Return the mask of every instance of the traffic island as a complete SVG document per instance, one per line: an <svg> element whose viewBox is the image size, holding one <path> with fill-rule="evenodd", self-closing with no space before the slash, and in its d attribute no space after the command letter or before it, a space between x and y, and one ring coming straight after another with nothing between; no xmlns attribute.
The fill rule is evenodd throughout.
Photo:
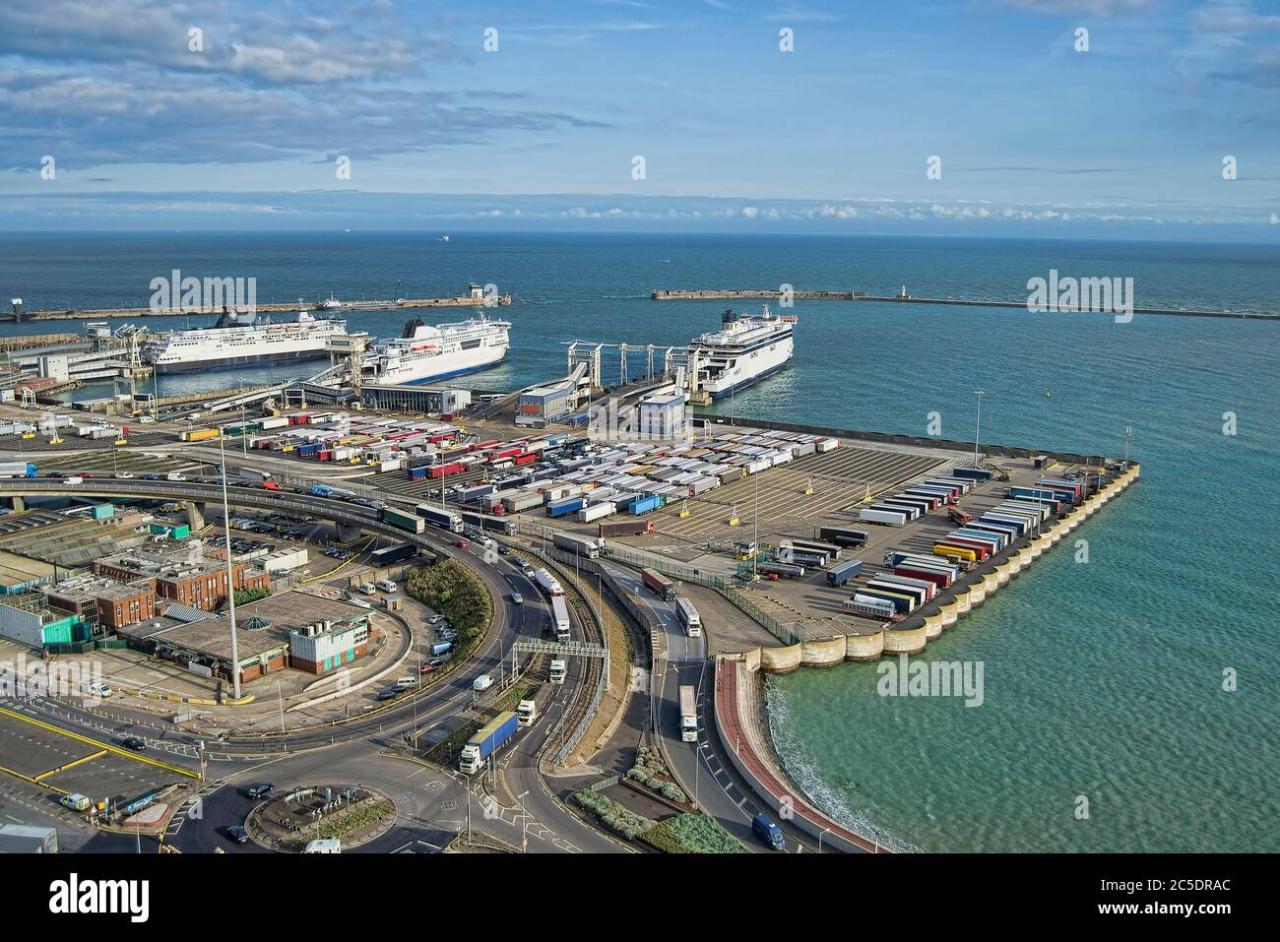
<svg viewBox="0 0 1280 942"><path fill-rule="evenodd" d="M366 844L387 832L396 820L396 804L391 798L368 787L330 784L304 787L280 794L254 809L246 822L246 832L259 844L285 853L301 853L314 841L337 839L343 851Z"/></svg>

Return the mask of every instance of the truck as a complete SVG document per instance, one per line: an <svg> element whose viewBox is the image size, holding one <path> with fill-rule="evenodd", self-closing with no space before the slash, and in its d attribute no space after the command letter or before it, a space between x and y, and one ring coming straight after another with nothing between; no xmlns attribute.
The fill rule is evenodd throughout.
<svg viewBox="0 0 1280 942"><path fill-rule="evenodd" d="M326 498L334 496L334 489L328 485L318 484L312 484L308 489L308 493L312 496Z"/></svg>
<svg viewBox="0 0 1280 942"><path fill-rule="evenodd" d="M571 626L565 598L562 594L551 596L552 621L551 626L557 641L562 642L567 641L571 638L570 630Z"/></svg>
<svg viewBox="0 0 1280 942"><path fill-rule="evenodd" d="M379 512L379 518L384 522L392 526L417 534L424 533L426 521L420 516L388 506L382 508Z"/></svg>
<svg viewBox="0 0 1280 942"><path fill-rule="evenodd" d="M827 584L831 586L841 586L860 573L863 567L862 560L849 560L829 568L826 574Z"/></svg>
<svg viewBox="0 0 1280 942"><path fill-rule="evenodd" d="M37 468L36 464L28 462L6 462L0 464L0 477L9 478L33 478L37 476Z"/></svg>
<svg viewBox="0 0 1280 942"><path fill-rule="evenodd" d="M452 642L446 641L442 641L433 644L430 649L430 652L433 657L440 657L449 654L452 650L453 646Z"/></svg>
<svg viewBox="0 0 1280 942"><path fill-rule="evenodd" d="M417 514L424 519L427 523L454 533L463 533L464 523L462 518L459 514L423 503L417 505L415 509Z"/></svg>
<svg viewBox="0 0 1280 942"><path fill-rule="evenodd" d="M536 704L535 700L521 700L518 704L516 713L520 727L525 728L532 726L538 716Z"/></svg>
<svg viewBox="0 0 1280 942"><path fill-rule="evenodd" d="M753 834L761 840L769 847L775 850L783 850L785 846L784 836L779 826L763 813L757 813L753 819L752 827Z"/></svg>
<svg viewBox="0 0 1280 942"><path fill-rule="evenodd" d="M680 714L680 725L681 741L686 742L697 742L698 733L696 707L696 691L693 685L680 685L679 690Z"/></svg>
<svg viewBox="0 0 1280 942"><path fill-rule="evenodd" d="M676 588L675 583L655 570L645 567L641 572L642 582L660 598L666 601L673 601L676 596Z"/></svg>
<svg viewBox="0 0 1280 942"><path fill-rule="evenodd" d="M18 824L0 824L0 853L47 854L58 853L57 830L52 827L37 826Z"/></svg>
<svg viewBox="0 0 1280 942"><path fill-rule="evenodd" d="M538 569L533 573L532 580L539 589L549 597L563 596L564 592L563 588L556 578L551 573L545 569Z"/></svg>
<svg viewBox="0 0 1280 942"><path fill-rule="evenodd" d="M464 524L479 529L501 533L508 536L515 535L519 529L516 520L503 519L502 517L469 511L463 511L460 515Z"/></svg>
<svg viewBox="0 0 1280 942"><path fill-rule="evenodd" d="M556 547L576 555L594 559L600 556L601 542L595 539L581 537L566 533L557 532L553 538L553 542Z"/></svg>
<svg viewBox="0 0 1280 942"><path fill-rule="evenodd" d="M488 758L509 742L519 728L519 722L517 714L511 711L504 711L487 723L471 737L463 747L459 761L459 771L468 775L473 774L481 769Z"/></svg>
<svg viewBox="0 0 1280 942"><path fill-rule="evenodd" d="M272 478L271 473L253 468L243 467L238 469L238 475L241 480L252 483L257 484Z"/></svg>
<svg viewBox="0 0 1280 942"><path fill-rule="evenodd" d="M418 548L412 544L404 543L390 546L379 549L369 554L369 561L371 565L380 568L404 561L416 557L419 552Z"/></svg>
<svg viewBox="0 0 1280 942"><path fill-rule="evenodd" d="M693 638L702 636L700 614L692 602L685 598L680 597L675 600L678 618L685 629L688 636Z"/></svg>
<svg viewBox="0 0 1280 942"><path fill-rule="evenodd" d="M597 524L597 531L599 538L650 534L656 531L652 520L634 520L628 521L624 520L617 522L602 522Z"/></svg>
<svg viewBox="0 0 1280 942"><path fill-rule="evenodd" d="M577 520L584 523L593 522L603 517L614 515L617 509L616 503L609 501L601 501L584 506L577 511Z"/></svg>
<svg viewBox="0 0 1280 942"><path fill-rule="evenodd" d="M550 662L549 673L549 679L551 683L559 685L564 683L567 671L567 662L562 659L554 659Z"/></svg>

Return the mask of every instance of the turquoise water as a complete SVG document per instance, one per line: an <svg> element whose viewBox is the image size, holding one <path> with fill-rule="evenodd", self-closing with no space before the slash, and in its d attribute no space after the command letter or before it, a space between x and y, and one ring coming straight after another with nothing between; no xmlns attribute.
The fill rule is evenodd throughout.
<svg viewBox="0 0 1280 942"><path fill-rule="evenodd" d="M1071 536L1089 540L1090 562L1078 565L1064 543L929 648L927 658L983 661L986 702L968 709L958 700L880 698L873 665L856 665L773 678L768 686L773 731L788 770L832 813L875 829L897 846L939 851L1280 851L1279 751L1271 725L1280 711L1274 587L1280 526L1276 463L1280 455L1280 324L1138 315L1127 325L1102 317L814 301L795 308L801 319L792 369L717 408L748 416L925 435L928 413L941 412L944 437L972 436L975 387L983 388L982 439L1024 446L1121 454L1127 424L1143 479ZM0 290L35 307L146 302L148 280L177 266L190 275L258 276L258 298L454 295L473 279L514 293L511 360L471 380L481 388L523 384L564 372L564 339L673 344L716 324L722 302L649 302L651 287L794 286L895 293L904 282L915 295L1025 297L1025 280L1056 268L1063 274L1133 276L1138 305L1280 309L1280 250L1271 247L853 238L594 237L561 235L461 235L446 247L425 236L352 234L0 238ZM397 333L401 314L350 314L354 328ZM71 329L56 323L0 326L0 332ZM1227 668L1239 672L1236 693L1221 690ZM1236 413L1239 434L1223 435L1225 412ZM1089 820L1073 817L1081 794L1089 799Z"/></svg>

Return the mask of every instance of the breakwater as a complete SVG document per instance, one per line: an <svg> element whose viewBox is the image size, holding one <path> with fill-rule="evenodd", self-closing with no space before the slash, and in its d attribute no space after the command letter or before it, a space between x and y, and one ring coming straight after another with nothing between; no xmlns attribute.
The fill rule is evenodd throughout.
<svg viewBox="0 0 1280 942"><path fill-rule="evenodd" d="M790 290L784 296L790 300L821 300L1018 309L1029 310L1029 303L1025 300L918 297L909 295L871 295L860 291L809 290ZM649 296L656 301L693 300L783 300L784 293L777 289L654 289ZM1159 315L1280 321L1280 313L1259 311L1241 311L1134 306L1128 313ZM1096 311L1086 307L1059 305L1055 310L1060 313L1099 313L1111 316L1115 311Z"/></svg>

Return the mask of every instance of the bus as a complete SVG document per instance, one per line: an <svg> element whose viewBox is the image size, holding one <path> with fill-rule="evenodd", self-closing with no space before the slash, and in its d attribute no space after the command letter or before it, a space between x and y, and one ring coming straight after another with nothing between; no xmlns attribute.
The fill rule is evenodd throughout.
<svg viewBox="0 0 1280 942"><path fill-rule="evenodd" d="M694 605L688 599L681 597L676 599L677 614L681 623L684 627L688 636L692 638L701 637L701 623L699 613Z"/></svg>

